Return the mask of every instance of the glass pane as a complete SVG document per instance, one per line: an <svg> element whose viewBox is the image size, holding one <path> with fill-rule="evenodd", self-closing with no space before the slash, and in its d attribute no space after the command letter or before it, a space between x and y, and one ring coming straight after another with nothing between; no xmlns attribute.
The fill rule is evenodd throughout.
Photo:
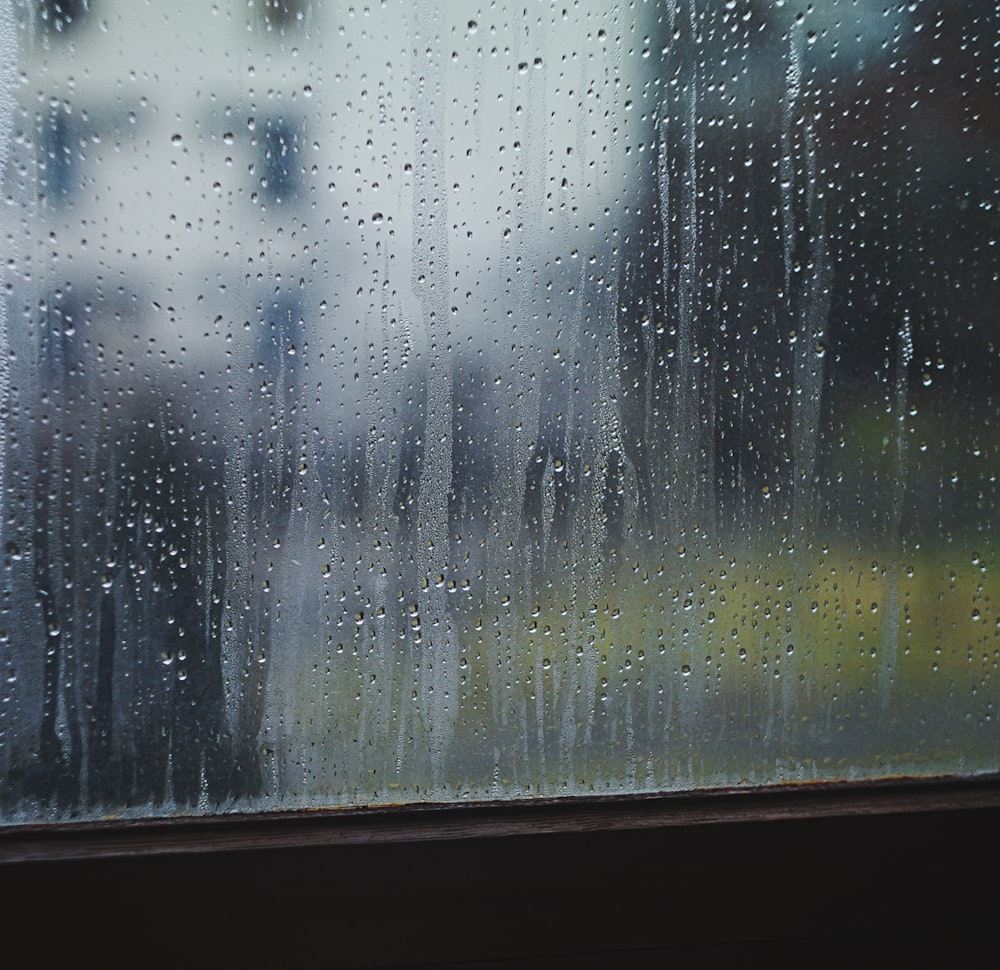
<svg viewBox="0 0 1000 970"><path fill-rule="evenodd" d="M993 536L1000 454L997 208L1000 136L996 5L862 0L682 0L543 3L179 2L0 0L0 166L3 599L0 603L0 816L5 822L672 790L827 780L994 772L998 766L999 547Z"/></svg>

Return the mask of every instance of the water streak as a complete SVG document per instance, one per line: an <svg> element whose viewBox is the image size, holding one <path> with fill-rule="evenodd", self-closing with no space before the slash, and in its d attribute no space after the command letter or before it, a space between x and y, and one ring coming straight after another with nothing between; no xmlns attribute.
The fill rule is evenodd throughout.
<svg viewBox="0 0 1000 970"><path fill-rule="evenodd" d="M6 176L12 149L14 116L16 108L15 87L18 62L18 47L13 0L0 1L0 198L7 198ZM16 263L16 252L11 249L4 253L4 265L0 265L0 511L2 511L6 482L7 437L9 433L10 352L8 336L8 293L12 291L12 281L6 277L14 272L10 267ZM0 549L3 545L5 516L0 515ZM14 247L12 234L8 237L7 246Z"/></svg>

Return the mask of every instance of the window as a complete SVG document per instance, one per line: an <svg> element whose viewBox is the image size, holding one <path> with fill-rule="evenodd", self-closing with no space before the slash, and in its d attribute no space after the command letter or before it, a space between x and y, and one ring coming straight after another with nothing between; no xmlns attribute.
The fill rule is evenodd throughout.
<svg viewBox="0 0 1000 970"><path fill-rule="evenodd" d="M91 0L39 0L36 5L38 21L47 34L56 35L76 31L84 24L88 15L91 11Z"/></svg>
<svg viewBox="0 0 1000 970"><path fill-rule="evenodd" d="M999 641L994 514L1000 415L995 394L995 84L991 3L942 12L920 3L684 2L387 6L273 3L241 4L155 4L41 5L58 33L99 8L102 30L75 31L71 44L32 44L22 23L3 139L7 408L2 455L3 593L0 610L0 814L6 824L331 807L632 795L900 777L977 776L996 772Z"/></svg>
<svg viewBox="0 0 1000 970"><path fill-rule="evenodd" d="M309 5L308 0L257 0L256 4L257 14L263 24L269 29L283 29L300 25L303 21Z"/></svg>
<svg viewBox="0 0 1000 970"><path fill-rule="evenodd" d="M300 155L301 134L283 117L263 120L260 134L252 140L258 159L256 170L258 174L259 190L264 198L278 204L292 202L300 190L302 178Z"/></svg>
<svg viewBox="0 0 1000 970"><path fill-rule="evenodd" d="M53 108L43 123L40 141L39 176L40 195L55 206L64 205L72 200L78 189L80 180L81 148L74 118L70 112L63 107Z"/></svg>

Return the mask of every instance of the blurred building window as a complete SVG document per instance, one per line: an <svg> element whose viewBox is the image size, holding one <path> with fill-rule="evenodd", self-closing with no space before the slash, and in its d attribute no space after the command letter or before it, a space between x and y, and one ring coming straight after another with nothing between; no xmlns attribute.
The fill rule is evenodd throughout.
<svg viewBox="0 0 1000 970"><path fill-rule="evenodd" d="M256 148L258 181L261 194L264 199L280 204L293 201L300 191L302 184L302 164L300 158L302 135L300 128L284 117L265 118L257 124L257 132L253 142Z"/></svg>
<svg viewBox="0 0 1000 970"><path fill-rule="evenodd" d="M37 8L38 20L44 30L51 34L60 34L72 32L80 28L86 21L96 0L38 0Z"/></svg>
<svg viewBox="0 0 1000 970"><path fill-rule="evenodd" d="M40 197L48 203L56 206L65 205L71 201L79 188L81 158L77 120L66 106L55 107L42 119L38 160Z"/></svg>
<svg viewBox="0 0 1000 970"><path fill-rule="evenodd" d="M283 30L301 24L304 20L306 12L309 6L310 0L257 0L257 13L260 20L268 29L279 29Z"/></svg>

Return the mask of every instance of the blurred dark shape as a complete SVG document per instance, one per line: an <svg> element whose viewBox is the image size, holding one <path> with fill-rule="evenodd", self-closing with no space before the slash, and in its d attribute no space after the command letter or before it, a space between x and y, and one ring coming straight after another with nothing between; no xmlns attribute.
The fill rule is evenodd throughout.
<svg viewBox="0 0 1000 970"><path fill-rule="evenodd" d="M258 156L257 166L261 191L264 198L276 204L287 204L295 200L302 188L302 171L299 157L302 135L300 127L281 117L265 119L258 123L261 132L256 136Z"/></svg>
<svg viewBox="0 0 1000 970"><path fill-rule="evenodd" d="M116 572L111 593L104 595L98 641L97 699L92 724L112 733L130 709L143 711L130 730L130 743L139 756L131 765L120 756L122 766L99 775L109 791L105 794L91 782L91 801L99 794L162 802L168 777L177 804L194 806L203 794L215 805L233 794L240 765L233 763L232 745L225 719L221 650L226 556L227 520L221 454L211 454L185 439L168 412L159 412L134 423L121 442L116 472L119 488L114 517L113 550ZM137 697L134 684L130 692L134 701L123 710L114 711L114 690L129 669L145 697ZM128 659L129 647L142 643L145 654L134 667ZM125 669L117 674L106 667L124 661Z"/></svg>
<svg viewBox="0 0 1000 970"><path fill-rule="evenodd" d="M86 376L88 366L87 355L87 335L90 320L85 301L74 287L68 286L52 292L39 303L40 372L41 388L49 390L63 388L74 381L78 382Z"/></svg>
<svg viewBox="0 0 1000 970"><path fill-rule="evenodd" d="M85 22L93 7L94 0L37 0L37 20L46 32L52 34L60 34L79 29Z"/></svg>
<svg viewBox="0 0 1000 970"><path fill-rule="evenodd" d="M257 0L259 15L263 23L269 28L277 28L284 29L302 22L310 0Z"/></svg>
<svg viewBox="0 0 1000 970"><path fill-rule="evenodd" d="M42 670L37 750L21 752L10 773L9 786L14 799L30 797L71 814L83 805L117 807L138 803L161 804L172 798L178 806L221 805L240 795L245 784L258 790L259 766L239 761L227 724L222 674L222 614L225 597L227 519L221 450L191 439L170 399L151 400L125 418L103 416L86 380L77 379L45 392L47 420L37 423L35 437L33 577L46 646Z"/></svg>
<svg viewBox="0 0 1000 970"><path fill-rule="evenodd" d="M908 402L891 427L930 428L962 413L961 436L995 422L997 261L992 250L1000 111L1000 85L981 54L982 36L993 36L1000 22L994 5L978 1L930 17L915 16L924 29L906 36L893 56L873 57L863 66L805 47L799 82L787 80L794 34L751 26L719 29L726 15L721 7L679 6L671 43L663 43L658 77L680 79L662 88L655 150L636 160L646 190L622 242L618 318L625 454L637 473L640 527L667 535L696 525L732 538L795 524L869 539L882 537L897 477L906 476L903 520L911 534L945 534L976 518L984 469L967 465L972 442L944 443L953 457L889 468L882 439L891 431L884 401ZM745 28L749 63L733 91L746 87L760 105L711 124L711 89L722 77L722 48L733 43ZM900 370L897 361L901 328L912 326L912 368ZM940 462L968 470L953 490L941 487ZM925 361L939 378L918 380ZM719 57L707 56L700 46L718 44Z"/></svg>
<svg viewBox="0 0 1000 970"><path fill-rule="evenodd" d="M79 137L75 119L65 107L54 107L41 122L39 153L39 190L41 195L53 205L65 205L73 200L80 187L80 172Z"/></svg>
<svg viewBox="0 0 1000 970"><path fill-rule="evenodd" d="M279 380L293 388L298 381L302 348L306 333L304 321L305 310L301 298L284 292L272 298L266 308L262 306L257 309L260 315L258 339L255 351L255 365L269 381Z"/></svg>

